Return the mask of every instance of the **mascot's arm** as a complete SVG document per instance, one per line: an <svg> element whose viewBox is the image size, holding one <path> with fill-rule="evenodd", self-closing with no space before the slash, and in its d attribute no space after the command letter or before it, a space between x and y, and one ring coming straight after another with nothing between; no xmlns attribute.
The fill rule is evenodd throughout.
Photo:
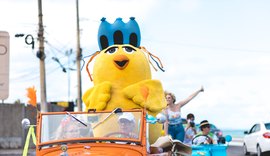
<svg viewBox="0 0 270 156"><path fill-rule="evenodd" d="M103 82L103 83L96 85L92 88L88 89L84 94L82 98L82 99L86 106L86 110L90 109L94 109L101 110L105 109L106 106L108 101L110 100L111 96L111 88L112 86L110 82Z"/></svg>
<svg viewBox="0 0 270 156"><path fill-rule="evenodd" d="M84 93L82 97L82 101L83 101L86 107L86 109L87 111L90 107L90 98L89 98L93 89L94 88L91 88L89 89Z"/></svg>
<svg viewBox="0 0 270 156"><path fill-rule="evenodd" d="M164 95L164 91L160 81L156 80L144 80L132 85L131 85L123 89L124 94L127 98L131 100L136 104L142 106L140 107L145 107L149 110L153 112L157 112L162 110L162 109L166 107L166 101Z"/></svg>

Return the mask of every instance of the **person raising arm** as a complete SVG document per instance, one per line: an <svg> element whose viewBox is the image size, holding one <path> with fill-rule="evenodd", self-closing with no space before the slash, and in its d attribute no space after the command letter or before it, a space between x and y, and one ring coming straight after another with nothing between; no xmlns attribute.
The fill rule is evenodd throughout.
<svg viewBox="0 0 270 156"><path fill-rule="evenodd" d="M183 142L184 140L185 132L184 128L182 124L181 117L181 108L184 106L200 93L204 91L204 89L202 86L201 88L190 95L190 96L183 100L176 103L176 98L174 94L169 92L165 92L165 96L167 103L167 107L163 111L167 118L166 122L164 124L164 129L165 135L172 135L170 136L174 139L177 139Z"/></svg>

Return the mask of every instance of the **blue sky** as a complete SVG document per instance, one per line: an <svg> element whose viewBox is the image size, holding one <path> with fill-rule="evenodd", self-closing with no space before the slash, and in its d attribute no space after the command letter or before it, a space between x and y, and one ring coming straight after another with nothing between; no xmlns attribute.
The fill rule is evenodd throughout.
<svg viewBox="0 0 270 156"><path fill-rule="evenodd" d="M113 22L118 17L122 17L126 22L131 16L135 17L141 29L141 45L146 47L149 51L160 58L165 68L165 72L152 72L153 78L161 81L164 89L175 93L178 101L184 99L201 86L205 87L205 91L181 109L183 116L191 112L195 114L197 123L206 118L221 128L235 128L248 129L254 122L269 120L270 116L269 109L270 68L270 9L270 2L266 0L228 0L224 1L198 0L136 0L125 1L121 0L101 0L97 1L79 0L80 13L81 45L84 57L98 50L97 33L101 18L106 17L109 22ZM71 70L69 79L67 73L62 72L60 66L51 57L57 57L66 68L68 64L68 58L65 54L68 50L73 49L73 54L70 58L70 68L77 68L72 62L75 58L74 51L76 47L76 14L75 0L45 0L43 4L43 20L45 28L45 43L46 61L47 101L68 100L68 80L70 80L70 100L75 100L77 88L76 72ZM37 0L26 0L22 1L16 0L1 0L0 11L0 30L10 32L10 90L9 97L5 102L13 102L18 99L26 103L26 88L34 85L37 89L39 94L39 61L35 56L38 46L37 41L34 50L24 43L24 38L14 38L15 33L31 34L36 38L38 29ZM82 93L94 84L90 82L84 67L82 73Z"/></svg>

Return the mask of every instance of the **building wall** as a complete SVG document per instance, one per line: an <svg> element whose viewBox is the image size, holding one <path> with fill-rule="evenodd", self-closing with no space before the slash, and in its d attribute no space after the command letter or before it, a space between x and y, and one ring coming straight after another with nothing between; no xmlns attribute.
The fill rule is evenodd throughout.
<svg viewBox="0 0 270 156"><path fill-rule="evenodd" d="M30 121L30 123L34 125L36 122L36 118L37 112L35 107L31 106L30 105L26 106L23 104L0 104L0 149L19 148L25 147L24 146L24 144L28 129L23 129L21 123L21 122L24 118L28 118ZM56 105L48 105L48 111L52 112L55 111L64 111L63 107L60 107ZM31 147L35 146L31 142L30 147Z"/></svg>

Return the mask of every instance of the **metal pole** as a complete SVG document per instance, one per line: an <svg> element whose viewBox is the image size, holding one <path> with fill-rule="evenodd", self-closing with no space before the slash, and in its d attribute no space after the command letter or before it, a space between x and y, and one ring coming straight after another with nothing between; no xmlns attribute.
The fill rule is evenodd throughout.
<svg viewBox="0 0 270 156"><path fill-rule="evenodd" d="M68 50L70 51L66 51L66 55L68 58L68 69L67 67L68 71L67 69L68 79L68 101L70 101L70 69L71 71L70 64L70 57L72 53L72 49Z"/></svg>
<svg viewBox="0 0 270 156"><path fill-rule="evenodd" d="M44 40L43 31L44 33L43 23L42 16L43 18L42 11L42 0L38 0L38 15L39 21L38 25L39 27L38 34L39 48L38 55L37 55L40 60L40 99L41 97L40 108L41 112L47 112L48 110L46 96L46 78L45 65L45 61L44 44Z"/></svg>
<svg viewBox="0 0 270 156"><path fill-rule="evenodd" d="M80 39L80 35L79 18L79 7L78 0L76 0L76 11L77 19L76 17L77 27L77 55L76 59L77 65L77 76L78 90L77 95L78 93L77 101L77 105L78 111L82 111L82 104L81 95L82 97L81 88L81 66L80 62L81 60L81 56Z"/></svg>
<svg viewBox="0 0 270 156"><path fill-rule="evenodd" d="M67 72L68 76L68 103L70 100L70 57L71 53L70 52L72 51L68 52L68 72L67 70L68 74Z"/></svg>

